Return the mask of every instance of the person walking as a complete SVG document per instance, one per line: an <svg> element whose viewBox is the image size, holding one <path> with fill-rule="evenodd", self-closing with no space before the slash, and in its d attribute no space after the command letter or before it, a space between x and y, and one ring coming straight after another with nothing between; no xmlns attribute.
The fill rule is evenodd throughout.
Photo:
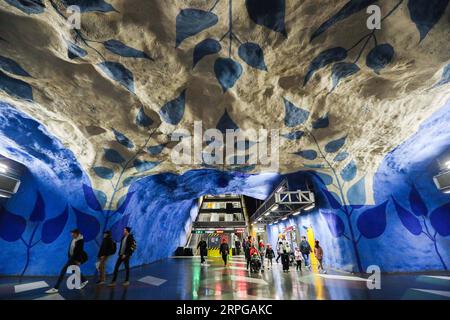
<svg viewBox="0 0 450 320"><path fill-rule="evenodd" d="M296 270L302 271L301 269L301 265L303 258L302 254L299 247L296 247L294 253L294 255L296 263Z"/></svg>
<svg viewBox="0 0 450 320"><path fill-rule="evenodd" d="M314 254L319 263L319 272L326 273L326 272L323 267L323 250L321 246L320 245L318 240L315 241Z"/></svg>
<svg viewBox="0 0 450 320"><path fill-rule="evenodd" d="M283 272L288 272L289 270L289 262L291 250L289 243L285 238L283 238L281 246L282 256L281 254L281 259L283 268Z"/></svg>
<svg viewBox="0 0 450 320"><path fill-rule="evenodd" d="M276 247L277 255L276 262L278 265L279 261L279 260L282 256L282 240L281 237L277 243Z"/></svg>
<svg viewBox="0 0 450 320"><path fill-rule="evenodd" d="M224 263L225 268L227 265L227 259L229 252L229 246L226 239L224 238L223 237L222 243L220 247L219 252L222 256Z"/></svg>
<svg viewBox="0 0 450 320"><path fill-rule="evenodd" d="M300 245L300 250L302 254L305 266L307 269L311 270L311 266L309 260L309 256L312 251L311 247L307 241L305 236L303 236Z"/></svg>
<svg viewBox="0 0 450 320"><path fill-rule="evenodd" d="M117 260L115 265L112 282L108 286L115 286L118 274L119 268L122 263L124 264L126 273L125 280L122 285L126 286L129 285L129 261L132 255L136 248L136 243L132 234L131 233L131 228L125 226L123 236L120 243L120 247Z"/></svg>
<svg viewBox="0 0 450 320"><path fill-rule="evenodd" d="M264 272L264 265L265 249L265 245L262 239L259 242L259 250L261 262L261 272Z"/></svg>
<svg viewBox="0 0 450 320"><path fill-rule="evenodd" d="M199 243L198 242L197 249L201 250L200 251L201 260L201 264L204 264L206 262L205 257L206 255L207 257L207 242L206 242L203 237Z"/></svg>
<svg viewBox="0 0 450 320"><path fill-rule="evenodd" d="M71 242L69 246L68 255L68 259L66 263L62 268L56 283L54 287L46 291L46 293L51 294L58 293L60 285L63 280L69 266L75 265L79 266L84 263L88 260L88 256L84 250L84 240L83 236L78 229L75 229L70 232L72 238ZM88 281L80 272L81 281L81 285L78 289L83 289L87 285Z"/></svg>
<svg viewBox="0 0 450 320"><path fill-rule="evenodd" d="M267 263L268 269L271 268L273 263L272 261L275 255L274 251L270 245L268 243L266 251L265 256L268 260L268 265ZM270 267L269 266L270 264Z"/></svg>
<svg viewBox="0 0 450 320"><path fill-rule="evenodd" d="M96 264L99 274L99 278L96 284L104 284L106 280L106 264L110 256L114 255L116 251L116 245L112 238L111 231L105 231L103 235L103 239L97 256L98 260Z"/></svg>
<svg viewBox="0 0 450 320"><path fill-rule="evenodd" d="M240 255L241 248L241 244L239 240L236 240L235 242L236 254L239 255Z"/></svg>
<svg viewBox="0 0 450 320"><path fill-rule="evenodd" d="M246 242L246 245L244 251L245 256L246 260L246 266L247 270L249 270L251 261L251 257L250 253L252 245L252 237L250 236L248 236L248 238Z"/></svg>

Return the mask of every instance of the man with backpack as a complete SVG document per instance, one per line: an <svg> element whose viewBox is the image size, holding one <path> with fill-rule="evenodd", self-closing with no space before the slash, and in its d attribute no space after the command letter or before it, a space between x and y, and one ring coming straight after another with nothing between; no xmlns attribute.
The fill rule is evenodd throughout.
<svg viewBox="0 0 450 320"><path fill-rule="evenodd" d="M136 243L132 234L131 233L131 227L124 227L124 234L121 240L118 254L118 258L115 265L112 282L108 286L115 286L118 273L120 265L124 263L126 273L125 280L122 285L126 286L129 285L129 261L133 253L136 249Z"/></svg>
<svg viewBox="0 0 450 320"><path fill-rule="evenodd" d="M303 256L303 259L305 264L305 268L308 268L310 271L311 269L311 268L309 260L309 256L312 251L311 247L307 241L305 236L303 236L300 245L300 250Z"/></svg>
<svg viewBox="0 0 450 320"><path fill-rule="evenodd" d="M197 249L201 250L200 251L201 260L201 264L204 264L206 262L205 257L206 256L207 256L208 249L207 242L202 238L199 242L197 246Z"/></svg>
<svg viewBox="0 0 450 320"><path fill-rule="evenodd" d="M116 253L116 244L112 238L111 231L105 231L103 235L103 239L100 247L98 255L97 268L99 272L99 278L96 284L104 284L106 280L106 264L110 256Z"/></svg>

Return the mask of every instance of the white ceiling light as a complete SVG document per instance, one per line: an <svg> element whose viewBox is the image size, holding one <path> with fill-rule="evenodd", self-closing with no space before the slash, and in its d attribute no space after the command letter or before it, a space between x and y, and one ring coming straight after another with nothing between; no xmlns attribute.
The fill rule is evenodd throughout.
<svg viewBox="0 0 450 320"><path fill-rule="evenodd" d="M272 207L271 211L276 211L278 209L278 205L274 205L276 206Z"/></svg>
<svg viewBox="0 0 450 320"><path fill-rule="evenodd" d="M300 211L295 213L294 212L293 216L296 216L300 214L301 212Z"/></svg>
<svg viewBox="0 0 450 320"><path fill-rule="evenodd" d="M306 211L313 209L315 206L315 204L313 203L309 205L304 208L305 212Z"/></svg>
<svg viewBox="0 0 450 320"><path fill-rule="evenodd" d="M280 220L284 220L283 221L287 219L289 217L286 216L284 217Z"/></svg>
<svg viewBox="0 0 450 320"><path fill-rule="evenodd" d="M269 211L264 214L266 216L270 215L271 212Z"/></svg>
<svg viewBox="0 0 450 320"><path fill-rule="evenodd" d="M0 173L6 173L8 168L9 167L4 164L0 163Z"/></svg>
<svg viewBox="0 0 450 320"><path fill-rule="evenodd" d="M446 165L447 169L450 169L450 160L447 160L449 161L445 162L445 167Z"/></svg>

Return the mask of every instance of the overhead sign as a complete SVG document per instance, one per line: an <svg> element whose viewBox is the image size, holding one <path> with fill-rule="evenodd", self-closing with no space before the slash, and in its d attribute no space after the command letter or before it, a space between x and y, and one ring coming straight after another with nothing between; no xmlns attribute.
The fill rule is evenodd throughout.
<svg viewBox="0 0 450 320"><path fill-rule="evenodd" d="M295 230L295 226L289 226L285 228L284 227L284 232L290 232Z"/></svg>

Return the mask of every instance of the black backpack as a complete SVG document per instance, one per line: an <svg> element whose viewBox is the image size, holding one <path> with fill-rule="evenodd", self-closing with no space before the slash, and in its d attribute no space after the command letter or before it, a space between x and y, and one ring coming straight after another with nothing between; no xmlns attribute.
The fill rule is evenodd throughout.
<svg viewBox="0 0 450 320"><path fill-rule="evenodd" d="M112 240L111 241L111 253L110 251L108 255L112 255L116 253L117 249L117 247L116 243Z"/></svg>

